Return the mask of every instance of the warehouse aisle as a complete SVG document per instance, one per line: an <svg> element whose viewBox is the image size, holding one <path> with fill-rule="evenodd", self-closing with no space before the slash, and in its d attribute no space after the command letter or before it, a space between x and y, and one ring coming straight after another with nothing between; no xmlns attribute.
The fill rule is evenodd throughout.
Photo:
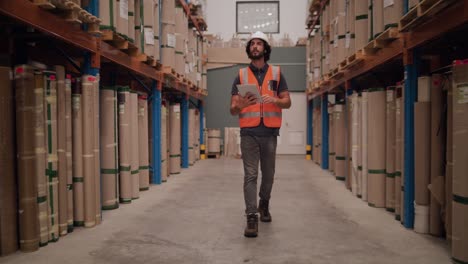
<svg viewBox="0 0 468 264"><path fill-rule="evenodd" d="M56 243L29 254L20 253L0 259L0 263L55 263L59 264L74 263L217 263L429 263L449 263L449 253L444 241L428 236L420 235L405 229L384 210L371 208L348 192L343 185L310 161L305 161L303 156L279 156L277 164L277 174L271 204L273 223L259 223L259 238L243 238L245 219L243 212L242 179L242 165L240 160L234 159L207 160L197 162L194 167L170 178L168 183L153 187L130 205L123 205L117 210L105 212L103 223L92 229L80 229Z"/></svg>

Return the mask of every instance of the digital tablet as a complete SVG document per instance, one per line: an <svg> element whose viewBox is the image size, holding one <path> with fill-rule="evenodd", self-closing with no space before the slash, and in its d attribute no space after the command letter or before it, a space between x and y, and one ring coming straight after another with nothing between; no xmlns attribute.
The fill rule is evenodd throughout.
<svg viewBox="0 0 468 264"><path fill-rule="evenodd" d="M253 84L246 84L244 85L238 84L237 87L240 95L244 97L247 93L250 93L254 95L258 100L260 103L262 100L262 99L257 87L257 85Z"/></svg>

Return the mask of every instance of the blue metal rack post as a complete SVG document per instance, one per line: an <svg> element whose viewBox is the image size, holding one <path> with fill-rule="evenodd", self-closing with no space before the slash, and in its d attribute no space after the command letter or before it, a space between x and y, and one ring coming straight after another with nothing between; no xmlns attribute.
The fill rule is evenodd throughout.
<svg viewBox="0 0 468 264"><path fill-rule="evenodd" d="M203 101L200 100L198 106L199 111L200 133L200 159L202 159L202 160L206 158L205 152L206 148L204 140L204 110Z"/></svg>
<svg viewBox="0 0 468 264"><path fill-rule="evenodd" d="M307 131L306 160L310 160L312 159L313 131L313 98L312 100L308 100L307 107Z"/></svg>
<svg viewBox="0 0 468 264"><path fill-rule="evenodd" d="M416 102L417 92L418 59L418 55L416 50L410 51L404 53L405 69L404 107L404 186L404 226L407 228L413 228L414 224L414 184L415 179L414 170L415 155L414 148L414 102Z"/></svg>
<svg viewBox="0 0 468 264"><path fill-rule="evenodd" d="M321 105L322 113L322 160L321 165L322 163L322 169L324 169L328 170L329 166L328 162L329 158L329 126L328 105L328 93L324 93L322 96L322 103Z"/></svg>
<svg viewBox="0 0 468 264"><path fill-rule="evenodd" d="M189 166L189 160L188 156L189 148L189 115L189 105L188 96L184 96L182 99L181 106L181 118L182 126L181 137L182 135L181 142L181 167L184 168L188 168Z"/></svg>
<svg viewBox="0 0 468 264"><path fill-rule="evenodd" d="M152 158L152 171L153 169L152 182L154 184L161 184L162 179L161 176L161 143L160 145L161 139L161 105L162 101L161 96L161 90L157 88L157 84L155 80L152 83L152 119L153 117L152 123L153 143L153 147L151 151L153 152Z"/></svg>

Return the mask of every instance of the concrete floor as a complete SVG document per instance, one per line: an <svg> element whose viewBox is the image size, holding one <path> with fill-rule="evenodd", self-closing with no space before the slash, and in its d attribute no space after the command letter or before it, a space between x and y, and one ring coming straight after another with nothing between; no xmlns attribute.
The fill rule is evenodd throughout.
<svg viewBox="0 0 468 264"><path fill-rule="evenodd" d="M342 182L338 182L327 172L323 171L311 161L305 161L303 156L279 156L271 203L272 223L260 223L258 238L244 238L243 233L245 223L242 187L242 162L236 159L204 160L179 175L170 177L169 182L141 194L141 198L128 205L122 205L120 209L104 212L102 224L92 229L78 229L73 233L33 253L19 253L0 259L0 263L55 263L59 264L74 263L123 263L217 263L363 263L449 263L449 251L444 240L425 235L421 235L404 228L386 210L371 208L347 191Z"/></svg>

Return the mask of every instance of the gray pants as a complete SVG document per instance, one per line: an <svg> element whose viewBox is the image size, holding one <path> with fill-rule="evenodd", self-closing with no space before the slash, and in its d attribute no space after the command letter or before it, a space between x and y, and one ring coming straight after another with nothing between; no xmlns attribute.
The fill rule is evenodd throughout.
<svg viewBox="0 0 468 264"><path fill-rule="evenodd" d="M277 137L275 136L264 137L248 136L241 136L241 147L244 170L244 196L246 208L246 214L257 213L257 196L256 198L259 161L261 167L262 177L259 195L261 200L269 200L271 194L274 178L277 141Z"/></svg>

